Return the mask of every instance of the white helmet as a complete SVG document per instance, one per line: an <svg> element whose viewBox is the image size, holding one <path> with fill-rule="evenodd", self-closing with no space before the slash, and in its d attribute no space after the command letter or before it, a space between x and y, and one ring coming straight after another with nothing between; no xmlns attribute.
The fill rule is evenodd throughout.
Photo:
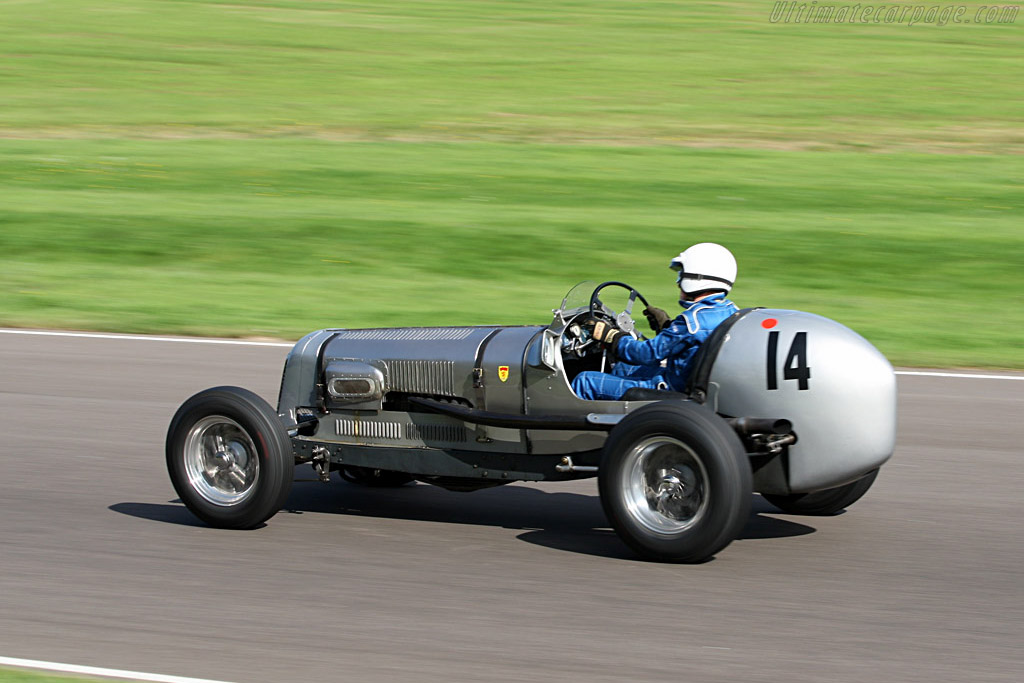
<svg viewBox="0 0 1024 683"><path fill-rule="evenodd" d="M737 265L733 254L723 246L713 243L699 243L688 248L671 261L670 267L679 273L679 280L684 293L691 294L707 290L723 290L727 293L734 284L737 273Z"/></svg>

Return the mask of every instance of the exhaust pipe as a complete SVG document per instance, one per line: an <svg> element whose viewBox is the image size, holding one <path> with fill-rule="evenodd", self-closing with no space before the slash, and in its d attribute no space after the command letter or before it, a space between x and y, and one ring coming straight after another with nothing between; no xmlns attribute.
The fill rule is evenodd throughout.
<svg viewBox="0 0 1024 683"><path fill-rule="evenodd" d="M773 455L781 453L785 447L796 443L798 437L792 430L792 423L788 420L780 418L762 418L743 417L739 418L727 418L727 422L753 453Z"/></svg>
<svg viewBox="0 0 1024 683"><path fill-rule="evenodd" d="M788 420L780 418L764 418L743 417L739 418L728 418L726 422L742 437L751 437L757 435L786 435L792 433L792 423Z"/></svg>

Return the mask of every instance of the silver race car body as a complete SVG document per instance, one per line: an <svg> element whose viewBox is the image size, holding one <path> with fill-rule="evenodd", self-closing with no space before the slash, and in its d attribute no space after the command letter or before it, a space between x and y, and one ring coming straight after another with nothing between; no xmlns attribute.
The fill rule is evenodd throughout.
<svg viewBox="0 0 1024 683"><path fill-rule="evenodd" d="M631 313L639 292L621 283L582 283L567 295L548 326L323 329L299 340L286 360L276 412L235 387L211 389L183 404L168 433L168 468L183 501L206 522L221 526L253 526L276 512L290 483L290 463L310 463L325 481L335 469L352 482L394 486L414 479L458 490L471 490L518 481L559 480L598 476L606 512L620 536L644 557L674 561L702 561L729 543L744 523L751 491L758 491L785 511L828 515L861 497L894 449L896 388L892 366L869 342L840 324L808 312L745 308L721 325L699 351L685 392L632 390L618 401L583 401L571 391L572 377L584 370L608 369L611 359L580 323L594 315L637 337ZM629 298L618 314L600 299L608 287L628 290ZM219 428L211 413L225 418Z"/></svg>

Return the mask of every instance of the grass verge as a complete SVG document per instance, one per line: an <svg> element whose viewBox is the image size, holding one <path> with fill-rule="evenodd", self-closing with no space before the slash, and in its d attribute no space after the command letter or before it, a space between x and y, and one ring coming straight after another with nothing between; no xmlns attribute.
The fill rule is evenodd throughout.
<svg viewBox="0 0 1024 683"><path fill-rule="evenodd" d="M739 304L799 308L832 317L865 334L898 364L1024 367L1020 210L1024 204L1016 157L603 147L469 143L341 143L287 138L270 140L140 141L7 141L0 170L0 289L0 325L294 338L316 327L543 322L568 287L581 279L620 279L635 285L665 309L675 305L668 258L689 243L715 239L735 250L742 268L733 297Z"/></svg>
<svg viewBox="0 0 1024 683"><path fill-rule="evenodd" d="M0 668L0 683L94 683L99 680L113 680L111 679L102 679L90 677L79 677L68 675L63 675L16 669ZM126 679L117 679L123 681Z"/></svg>
<svg viewBox="0 0 1024 683"><path fill-rule="evenodd" d="M451 0L390 2L255 0L251 2L37 0L4 4L0 46L0 325L293 338L322 326L543 322L568 286L583 278L626 280L669 309L675 300L666 260L692 241L720 240L740 257L737 303L798 308L833 317L864 334L898 364L1024 368L1020 153L1024 148L1017 71L1024 53L1019 24L772 23L770 2L648 3ZM985 3L967 3L969 19Z"/></svg>

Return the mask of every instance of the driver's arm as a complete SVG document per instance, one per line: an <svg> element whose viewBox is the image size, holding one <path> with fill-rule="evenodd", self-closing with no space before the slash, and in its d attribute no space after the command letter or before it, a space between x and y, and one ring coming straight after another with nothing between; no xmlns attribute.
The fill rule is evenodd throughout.
<svg viewBox="0 0 1024 683"><path fill-rule="evenodd" d="M677 319L653 338L648 340L637 340L623 334L615 341L614 354L621 360L631 364L652 366L660 364L662 360L682 354L692 346L702 341L701 334L702 330L694 334L689 331L685 322Z"/></svg>

